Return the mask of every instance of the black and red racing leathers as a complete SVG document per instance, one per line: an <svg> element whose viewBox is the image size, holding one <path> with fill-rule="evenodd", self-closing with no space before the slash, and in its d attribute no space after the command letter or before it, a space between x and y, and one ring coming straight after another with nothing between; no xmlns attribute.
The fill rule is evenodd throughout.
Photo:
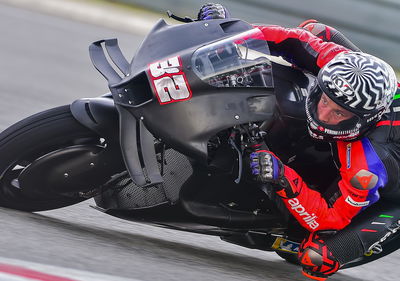
<svg viewBox="0 0 400 281"><path fill-rule="evenodd" d="M284 175L288 180L293 190L298 196L294 198L287 198L284 193L279 194L283 199L284 203L293 216L297 219L302 226L310 231L330 229L338 230L347 226L355 215L365 208L378 201L381 195L394 198L400 198L400 184L399 180L400 168L398 164L400 160L400 100L395 100L390 109L384 116L382 120L361 139L350 142L337 142L332 150L334 154L333 158L337 159L339 179L333 183L325 183L334 187L333 197L327 198L317 190L308 186L297 172L285 164ZM331 42L326 42L301 28L285 28L278 26L266 26L254 25L261 30L270 49L271 54L281 56L296 66L317 74L319 69L340 53L350 51L344 47Z"/></svg>

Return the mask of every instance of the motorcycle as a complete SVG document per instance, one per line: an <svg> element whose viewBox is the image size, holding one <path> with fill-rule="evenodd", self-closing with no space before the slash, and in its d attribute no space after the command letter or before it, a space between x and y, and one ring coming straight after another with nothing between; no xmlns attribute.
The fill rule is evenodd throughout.
<svg viewBox="0 0 400 281"><path fill-rule="evenodd" d="M94 67L107 79L110 93L94 98L82 98L70 104L35 114L11 126L0 134L0 206L30 212L49 210L72 205L93 197L99 211L124 219L178 230L218 236L224 241L253 249L272 251L291 263L297 263L298 248L307 233L294 219L285 218L269 186L254 183L247 167L246 156L259 146L267 146L313 184L332 179L337 175L333 167L329 145L309 143L306 150L298 151L298 142L308 142L304 137L305 127L303 105L306 94L315 82L315 77L284 63L281 59L271 54L261 32L242 20L236 19L211 20L203 22L184 19L185 24L169 25L161 19L147 35L130 63L125 59L115 38L98 41L90 45L89 51ZM397 250L400 246L398 236L388 234L386 248L377 255L366 255L344 266L351 267L369 262ZM292 122L292 131L285 130L287 122Z"/></svg>

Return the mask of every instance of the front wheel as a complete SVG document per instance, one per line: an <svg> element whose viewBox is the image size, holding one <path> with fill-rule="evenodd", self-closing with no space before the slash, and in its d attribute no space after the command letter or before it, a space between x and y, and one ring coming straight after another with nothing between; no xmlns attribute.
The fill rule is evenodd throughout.
<svg viewBox="0 0 400 281"><path fill-rule="evenodd" d="M45 111L29 117L11 126L0 134L0 206L10 208L26 211L43 211L62 207L77 203L87 199L77 196L68 196L51 192L44 192L40 191L40 187L34 187L35 190L24 190L24 186L20 186L18 178L24 169L36 160L49 153L72 146L81 145L96 145L100 143L100 137L93 132L76 121L72 115L69 106L63 106ZM45 178L47 174L42 174L41 177ZM32 185L28 188L32 189Z"/></svg>

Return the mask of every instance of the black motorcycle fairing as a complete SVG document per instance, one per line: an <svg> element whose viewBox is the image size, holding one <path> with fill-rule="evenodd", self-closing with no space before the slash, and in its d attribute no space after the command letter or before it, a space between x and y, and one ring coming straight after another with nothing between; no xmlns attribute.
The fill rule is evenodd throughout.
<svg viewBox="0 0 400 281"><path fill-rule="evenodd" d="M142 120L138 120L128 111L123 106L117 109L111 96L107 94L100 97L94 98L79 99L73 102L70 107L74 118L82 124L97 133L106 140L109 145L121 152L132 178L140 185L144 185L150 182L154 184L162 181L158 168L155 156L153 141L153 137L144 126ZM126 120L120 124L120 120ZM121 157L118 153L115 157ZM120 150L120 146L124 148Z"/></svg>
<svg viewBox="0 0 400 281"><path fill-rule="evenodd" d="M208 158L207 143L210 138L222 130L245 123L266 120L272 117L275 101L271 66L267 58L261 55L269 52L267 45L261 38L262 34L258 29L252 29L243 33L210 43L204 42L204 46L196 46L191 49L182 51L179 55L156 63L152 63L147 71L154 95L162 90L155 85L157 79L152 76L152 65L170 65L174 63L179 76L185 76L190 93L184 100L162 100L159 95L156 100L137 106L128 106L124 104L136 117L142 119L147 128L158 138L172 147L185 154L194 158L200 162L207 163ZM243 74L245 71L249 76L254 75L252 81L259 79L256 86L252 85L242 85L232 84L217 86L207 80L212 79L203 77L207 74L199 75L200 71L197 67L198 60L204 53L209 54L208 60L214 60L214 67L219 63L219 69L213 68L213 76L206 72L214 81L221 78L220 83L229 83L224 78ZM241 44L246 48L251 48L263 60L248 59L246 51L242 62L234 46ZM135 84L130 84L130 90L135 92ZM229 52L231 56L224 60L220 57L227 56ZM169 77L160 76L168 81ZM176 31L168 28L165 32L170 31ZM189 25L184 25L189 29Z"/></svg>
<svg viewBox="0 0 400 281"><path fill-rule="evenodd" d="M207 143L210 138L222 130L245 123L269 119L273 113L275 98L272 94L266 96L266 91L258 90L257 95L254 91L250 94L244 90L235 91L235 95L228 93L220 93L217 88L214 92L209 91L203 95L198 97L193 97L189 103L175 103L166 107L160 107L155 103L149 103L144 107L136 109L133 113L137 118L141 118L148 129L158 138L177 150L205 164L208 162L208 158Z"/></svg>
<svg viewBox="0 0 400 281"><path fill-rule="evenodd" d="M83 193L97 189L107 182L114 174L124 169L123 163L117 155L118 151L112 150L99 145L75 145L51 152L37 159L25 168L18 177L18 181L21 188L21 192L29 197L31 195L36 196L40 193L53 194L59 194L67 196L75 196L79 193ZM41 176L46 173L46 177Z"/></svg>
<svg viewBox="0 0 400 281"><path fill-rule="evenodd" d="M141 118L148 129L158 138L177 150L206 164L208 159L207 143L210 138L220 131L244 123L269 119L272 115L275 98L273 94L272 82L264 87L215 87L202 80L193 62L194 53L204 46L215 44L231 37L234 43L236 36L242 33L245 39L254 37L253 41L262 42L265 52L269 53L267 44L256 36L263 36L256 34L247 34L253 30L261 32L247 23L237 20L214 20L216 21L199 22L173 26L169 26L164 23L160 22L146 38L132 63L132 75L130 79L135 80L135 72L140 76L144 67L150 81L152 79L147 61L157 62L165 65L167 60L179 54L179 72L186 77L191 96L184 100L165 102L155 99L138 106L123 103L137 118ZM128 91L136 92L136 85L130 83ZM154 81L152 81L152 93L156 95ZM180 41L174 41L169 38L185 38ZM155 46L162 46L161 50Z"/></svg>
<svg viewBox="0 0 400 281"><path fill-rule="evenodd" d="M124 107L118 107L120 118L120 142L122 150L122 154L128 170L133 180L140 186L148 184L157 184L162 182L163 180L158 167L154 144L154 138L144 125L142 118L136 118Z"/></svg>
<svg viewBox="0 0 400 281"><path fill-rule="evenodd" d="M92 98L87 98L76 100L70 105L71 112L75 119L81 123L81 124L97 133L100 137L106 138L107 141L119 144L118 143L119 139L119 130L118 126L119 118L114 102L110 94L107 94L100 97Z"/></svg>
<svg viewBox="0 0 400 281"><path fill-rule="evenodd" d="M271 117L275 100L272 88L217 88L203 82L194 72L191 68L191 58L194 51L204 45L252 29L251 25L239 20L217 20L204 23L199 22L182 25L168 26L164 21L160 21L153 29L144 41L131 65L131 72L120 78L120 82L116 83L116 72L107 60L102 47L102 42L111 58L121 56L119 48L115 48L115 40L104 40L93 43L89 48L92 60L97 69L106 77L116 106L119 112L125 112L124 107L138 120L156 137L177 150L206 164L208 159L207 142L211 137L221 130L244 123L255 121L265 120ZM187 83L191 87L192 95L189 100L170 103L162 105L155 97L153 85L145 78L149 68L148 61L165 60L180 51L179 58L182 63L180 71L186 75ZM132 128L128 123L133 120L126 120L120 115L120 128ZM181 41L172 40L171 38L186 38ZM118 68L123 69L126 64L122 63ZM130 143L122 138L120 143ZM121 59L113 59L115 64ZM121 133L122 136L130 134ZM122 151L126 149L121 146Z"/></svg>
<svg viewBox="0 0 400 281"><path fill-rule="evenodd" d="M169 25L161 18L143 41L131 63L131 71L130 76L136 76L142 71L147 69L149 62L159 61L167 58L174 54L180 53L184 50L192 50L211 42L253 29L252 25L244 21L237 19L221 19L195 22L176 25Z"/></svg>

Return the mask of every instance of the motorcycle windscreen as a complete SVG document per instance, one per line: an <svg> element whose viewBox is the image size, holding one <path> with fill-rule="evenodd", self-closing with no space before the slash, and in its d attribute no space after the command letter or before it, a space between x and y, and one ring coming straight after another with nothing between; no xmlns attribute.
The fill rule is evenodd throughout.
<svg viewBox="0 0 400 281"><path fill-rule="evenodd" d="M238 35L206 45L196 50L193 55L191 61L194 72L200 79L212 86L217 87L258 87L273 88L272 69L271 62L269 59L270 54L268 46L260 29L252 29Z"/></svg>

